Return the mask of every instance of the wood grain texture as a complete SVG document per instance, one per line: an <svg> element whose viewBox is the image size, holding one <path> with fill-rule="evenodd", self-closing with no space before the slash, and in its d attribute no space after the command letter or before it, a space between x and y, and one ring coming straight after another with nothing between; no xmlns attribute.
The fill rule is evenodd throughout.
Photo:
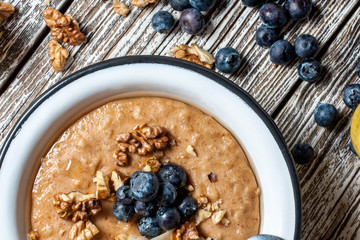
<svg viewBox="0 0 360 240"><path fill-rule="evenodd" d="M360 56L359 44L360 40L360 9L358 9L337 37L323 57L321 63L326 69L320 82L313 84L303 82L277 117L276 121L283 133L287 143L291 146L300 142L306 142L314 146L317 153L317 158L314 162L302 166L297 164L297 170L301 186L303 201L303 221L302 238L307 239L360 239L360 220L359 216L360 208L359 202L360 184L360 162L358 157L349 150L350 136L349 132L352 112L343 102L342 95L344 87L350 83L359 82L360 78L356 75L355 68ZM324 128L317 126L313 116L313 112L319 102L335 104L340 116L338 124L331 128Z"/></svg>

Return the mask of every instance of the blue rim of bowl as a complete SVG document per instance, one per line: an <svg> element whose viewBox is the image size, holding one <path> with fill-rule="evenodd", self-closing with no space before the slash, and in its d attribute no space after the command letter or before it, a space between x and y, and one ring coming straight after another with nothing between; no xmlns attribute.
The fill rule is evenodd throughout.
<svg viewBox="0 0 360 240"><path fill-rule="evenodd" d="M271 117L267 113L247 92L231 81L214 71L193 63L179 59L161 56L126 56L108 60L88 66L66 77L39 96L27 109L21 116L8 134L0 151L0 169L5 156L5 155L12 141L16 136L22 125L35 110L50 96L69 84L84 76L100 70L115 66L140 63L149 63L171 65L187 69L198 73L212 80L226 88L235 94L248 104L263 121L270 131L277 143L286 162L290 175L292 183L295 202L295 219L296 217L294 240L300 239L301 221L301 201L299 184L293 160L281 133Z"/></svg>

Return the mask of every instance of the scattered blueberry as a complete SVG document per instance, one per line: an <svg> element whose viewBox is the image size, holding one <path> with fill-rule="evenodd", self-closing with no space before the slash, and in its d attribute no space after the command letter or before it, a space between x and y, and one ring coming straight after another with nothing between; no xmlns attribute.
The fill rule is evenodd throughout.
<svg viewBox="0 0 360 240"><path fill-rule="evenodd" d="M301 79L310 83L313 83L319 80L321 76L322 72L322 68L320 64L320 63L313 59L304 59L299 65L298 69L298 73Z"/></svg>
<svg viewBox="0 0 360 240"><path fill-rule="evenodd" d="M319 103L319 104L314 111L314 115L316 123L320 126L325 127L327 127L335 123L337 119L338 114L337 110L332 104L324 103Z"/></svg>
<svg viewBox="0 0 360 240"><path fill-rule="evenodd" d="M200 11L207 11L209 10L215 5L216 1L217 0L189 0L191 6L199 10Z"/></svg>
<svg viewBox="0 0 360 240"><path fill-rule="evenodd" d="M130 181L130 188L133 196L136 200L144 202L148 202L154 199L156 196L158 192L159 188L159 182L157 176L151 172L137 171L131 176Z"/></svg>
<svg viewBox="0 0 360 240"><path fill-rule="evenodd" d="M319 48L319 44L316 38L311 35L307 34L304 34L297 37L294 43L295 50L297 55L302 58L309 58L314 57Z"/></svg>
<svg viewBox="0 0 360 240"><path fill-rule="evenodd" d="M301 144L297 144L291 151L293 157L295 162L299 164L304 164L313 160L314 160L315 157L315 153L313 147L306 143L299 143Z"/></svg>
<svg viewBox="0 0 360 240"><path fill-rule="evenodd" d="M169 12L165 11L160 11L156 13L155 13L153 17L152 18L151 25L155 31L159 32L160 33L167 33L171 31L175 24L175 21L173 17Z"/></svg>
<svg viewBox="0 0 360 240"><path fill-rule="evenodd" d="M181 11L187 8L190 8L191 6L189 2L189 0L169 0L169 2L171 6L174 10Z"/></svg>
<svg viewBox="0 0 360 240"><path fill-rule="evenodd" d="M360 60L357 65L357 69L356 70L359 77L360 75Z"/></svg>
<svg viewBox="0 0 360 240"><path fill-rule="evenodd" d="M177 188L180 188L186 185L187 177L185 170L180 166L176 164L172 163L167 163L162 167L158 173L158 177L160 182L169 182Z"/></svg>
<svg viewBox="0 0 360 240"><path fill-rule="evenodd" d="M136 213L140 215L141 216L146 217L151 215L155 213L156 207L156 205L152 202L146 202L136 201L134 208Z"/></svg>
<svg viewBox="0 0 360 240"><path fill-rule="evenodd" d="M133 216L135 212L134 211L134 207L131 205L126 205L119 203L121 202L116 202L113 208L113 214L116 219L123 222L128 222Z"/></svg>
<svg viewBox="0 0 360 240"><path fill-rule="evenodd" d="M262 22L266 27L271 28L278 28L283 26L287 23L288 19L287 17L287 13L285 9L279 5L275 3L268 3L264 5L263 5L260 10L260 17Z"/></svg>
<svg viewBox="0 0 360 240"><path fill-rule="evenodd" d="M260 235L256 235L249 238L246 240L285 240L283 239L272 235L264 234L258 234Z"/></svg>
<svg viewBox="0 0 360 240"><path fill-rule="evenodd" d="M179 224L181 219L179 211L174 207L166 208L168 207L161 207L158 211L156 215L158 225L163 229L165 230L169 230L174 228Z"/></svg>
<svg viewBox="0 0 360 240"><path fill-rule="evenodd" d="M261 0L242 0L243 4L248 7L255 7L260 5L265 1Z"/></svg>
<svg viewBox="0 0 360 240"><path fill-rule="evenodd" d="M346 105L351 108L353 109L357 109L356 108L360 102L360 84L352 84L347 86L346 86L343 93L343 99Z"/></svg>
<svg viewBox="0 0 360 240"><path fill-rule="evenodd" d="M350 150L355 154L357 155L356 151L352 143L352 141L350 141L349 146Z"/></svg>
<svg viewBox="0 0 360 240"><path fill-rule="evenodd" d="M193 197L189 196L185 196L181 201L178 207L179 210L181 214L184 218L189 218L196 214L197 208L197 204L196 200Z"/></svg>
<svg viewBox="0 0 360 240"><path fill-rule="evenodd" d="M131 195L131 191L129 186L128 185L124 185L117 190L116 195L116 200L121 203L125 205L132 205L134 202L134 200Z"/></svg>
<svg viewBox="0 0 360 240"><path fill-rule="evenodd" d="M177 191L175 187L169 182L163 182L160 186L159 192L158 194L159 202L161 206L171 206L175 202L177 195Z"/></svg>
<svg viewBox="0 0 360 240"><path fill-rule="evenodd" d="M255 34L255 39L258 44L259 45L266 48L271 46L274 43L280 38L279 35L276 30L268 28L267 28L264 26L260 26L257 30Z"/></svg>
<svg viewBox="0 0 360 240"><path fill-rule="evenodd" d="M311 0L287 0L285 4L285 7L289 14L292 19L297 20L303 19L307 17L310 13L312 8L312 5Z"/></svg>
<svg viewBox="0 0 360 240"><path fill-rule="evenodd" d="M241 59L240 55L237 50L231 47L226 47L221 49L217 52L217 53L215 57L215 65L219 70L220 71L226 73L231 73L235 71L240 67Z"/></svg>
<svg viewBox="0 0 360 240"><path fill-rule="evenodd" d="M184 32L189 33L187 34L195 35L201 32L205 26L205 22L204 17L199 10L198 10L194 8L190 8L183 10L180 16L179 21L180 26Z"/></svg>
<svg viewBox="0 0 360 240"><path fill-rule="evenodd" d="M289 63L294 57L295 56L295 52L294 48L289 41L285 40L278 40L271 46L269 51L270 55L270 58L272 62L278 65L285 65Z"/></svg>
<svg viewBox="0 0 360 240"><path fill-rule="evenodd" d="M146 237L147 238L153 238L159 235L162 231L157 222L157 221L156 217L144 217L140 219L138 223L138 227L140 234Z"/></svg>

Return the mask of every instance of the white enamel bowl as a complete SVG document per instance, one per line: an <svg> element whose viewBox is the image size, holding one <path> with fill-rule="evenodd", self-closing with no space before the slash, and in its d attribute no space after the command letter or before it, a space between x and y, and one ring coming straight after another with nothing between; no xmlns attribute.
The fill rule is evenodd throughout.
<svg viewBox="0 0 360 240"><path fill-rule="evenodd" d="M39 166L39 158L61 132L83 114L111 100L135 96L162 96L186 102L201 109L212 116L230 131L245 149L262 191L261 198L261 222L260 233L272 234L286 239L299 239L301 212L299 187L291 156L278 129L272 120L256 102L244 91L231 82L214 72L197 65L172 58L148 56L136 56L114 59L90 66L69 76L42 95L32 104L9 133L0 153L1 168L0 173L0 206L1 210L0 219L0 230L2 239L25 239L30 226L30 214L29 206L32 183Z"/></svg>

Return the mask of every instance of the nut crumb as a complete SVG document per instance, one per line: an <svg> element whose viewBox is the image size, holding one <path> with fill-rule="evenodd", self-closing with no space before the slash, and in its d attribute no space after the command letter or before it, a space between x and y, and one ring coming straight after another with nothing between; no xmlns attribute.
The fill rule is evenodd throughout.
<svg viewBox="0 0 360 240"><path fill-rule="evenodd" d="M217 211L212 214L212 222L215 224L219 223L224 217L225 213L226 215L226 210L219 210L221 211Z"/></svg>
<svg viewBox="0 0 360 240"><path fill-rule="evenodd" d="M179 228L174 231L170 239L171 240L195 240L199 239L199 233L194 223L192 222L186 222L179 227Z"/></svg>
<svg viewBox="0 0 360 240"><path fill-rule="evenodd" d="M198 225L202 222L210 218L212 214L212 213L208 211L203 209L199 209L197 212L197 214L195 216L195 224Z"/></svg>
<svg viewBox="0 0 360 240"><path fill-rule="evenodd" d="M165 232L156 237L151 239L152 240L170 240L171 237L173 232L175 231L173 230L169 230Z"/></svg>
<svg viewBox="0 0 360 240"><path fill-rule="evenodd" d="M186 152L195 157L197 157L197 154L193 146L192 145L188 145L186 149Z"/></svg>
<svg viewBox="0 0 360 240"><path fill-rule="evenodd" d="M125 17L129 14L130 11L128 6L123 2L118 0L113 0L113 4L114 10L116 13L121 15Z"/></svg>
<svg viewBox="0 0 360 240"><path fill-rule="evenodd" d="M27 240L38 240L40 237L38 233L34 230L33 230L29 232L27 236Z"/></svg>
<svg viewBox="0 0 360 240"><path fill-rule="evenodd" d="M183 188L187 191L190 192L194 191L194 187L193 186L189 184L190 185L187 185Z"/></svg>
<svg viewBox="0 0 360 240"><path fill-rule="evenodd" d="M207 51L201 48L196 44L192 43L189 47L183 44L178 45L174 47L173 51L176 58L187 60L206 67L210 69L212 69L215 61L214 57Z"/></svg>
<svg viewBox="0 0 360 240"><path fill-rule="evenodd" d="M208 173L208 178L212 184L213 183L216 182L217 179L216 176L212 171L209 175Z"/></svg>
<svg viewBox="0 0 360 240"><path fill-rule="evenodd" d="M144 171L156 173L160 169L161 165L161 163L157 157L153 156L153 157L147 159L143 159L138 162L140 168Z"/></svg>
<svg viewBox="0 0 360 240"><path fill-rule="evenodd" d="M111 178L112 184L113 182L113 186L115 193L120 187L124 186L125 182L126 181L122 180L120 174L119 175L116 171L112 171Z"/></svg>
<svg viewBox="0 0 360 240"><path fill-rule="evenodd" d="M136 236L129 234L131 235L128 235L123 233L118 235L115 238L115 240L148 240L148 239L142 236Z"/></svg>
<svg viewBox="0 0 360 240"><path fill-rule="evenodd" d="M51 0L44 0L42 4L44 6L49 7L51 2Z"/></svg>
<svg viewBox="0 0 360 240"><path fill-rule="evenodd" d="M131 5L138 7L144 7L151 3L159 2L159 0L132 0L131 3Z"/></svg>
<svg viewBox="0 0 360 240"><path fill-rule="evenodd" d="M53 69L57 72L61 72L64 68L66 64L67 59L69 55L69 52L64 48L55 40L51 40L48 45L49 49L50 60L52 64Z"/></svg>
<svg viewBox="0 0 360 240"><path fill-rule="evenodd" d="M15 11L15 9L11 4L7 3L0 2L0 23L8 19Z"/></svg>
<svg viewBox="0 0 360 240"><path fill-rule="evenodd" d="M225 226L229 226L230 222L231 221L226 218L222 218L221 221L221 223Z"/></svg>
<svg viewBox="0 0 360 240"><path fill-rule="evenodd" d="M97 227L92 223L89 221L83 222L85 221L79 221L73 225L70 230L68 239L71 240L89 240L99 233L99 231Z"/></svg>
<svg viewBox="0 0 360 240"><path fill-rule="evenodd" d="M109 195L110 197L109 181L107 177L104 177L101 171L97 171L96 174L96 178L95 176L94 181L96 184L96 199L106 199Z"/></svg>

